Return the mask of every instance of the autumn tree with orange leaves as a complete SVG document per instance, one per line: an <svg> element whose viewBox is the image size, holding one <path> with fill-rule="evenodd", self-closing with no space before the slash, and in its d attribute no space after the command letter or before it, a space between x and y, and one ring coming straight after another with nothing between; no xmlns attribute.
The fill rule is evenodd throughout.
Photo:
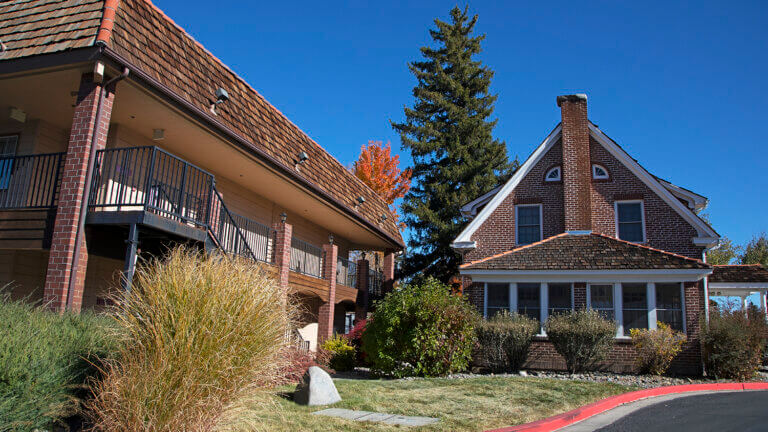
<svg viewBox="0 0 768 432"><path fill-rule="evenodd" d="M401 171L399 167L399 155L391 155L391 146L389 142L385 145L380 141L371 141L361 147L361 153L358 159L353 165L353 173L373 190L389 205L394 219L401 230L405 226L399 222L399 216L393 204L395 200L404 196L410 188L412 171L408 169Z"/></svg>

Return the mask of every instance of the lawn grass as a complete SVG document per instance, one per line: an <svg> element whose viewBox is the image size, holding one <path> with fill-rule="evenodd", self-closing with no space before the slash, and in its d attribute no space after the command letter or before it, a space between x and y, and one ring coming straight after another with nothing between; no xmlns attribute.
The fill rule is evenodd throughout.
<svg viewBox="0 0 768 432"><path fill-rule="evenodd" d="M529 422L564 412L606 397L635 389L615 384L556 380L539 378L507 377L484 377L461 379L371 380L358 380L338 379L334 380L343 401L332 407L414 416L439 417L440 423L420 428L406 428L375 423L362 423L310 414L328 407L300 407L284 397L274 396L273 404L264 404L256 413L264 430L277 431L358 431L362 429L376 431L477 431ZM289 393L294 389L286 387L278 390Z"/></svg>

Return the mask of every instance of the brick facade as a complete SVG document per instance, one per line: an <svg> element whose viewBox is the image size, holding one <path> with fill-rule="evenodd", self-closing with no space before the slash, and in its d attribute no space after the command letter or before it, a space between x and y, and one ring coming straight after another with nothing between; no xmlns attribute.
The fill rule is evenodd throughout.
<svg viewBox="0 0 768 432"><path fill-rule="evenodd" d="M275 223L273 227L275 234L273 249L274 251L274 262L277 269L278 280L281 288L286 295L289 289L290 257L292 234L293 228L291 224L285 222Z"/></svg>
<svg viewBox="0 0 768 432"><path fill-rule="evenodd" d="M586 96L559 96L556 101L561 108L562 128L561 140L563 161L562 172L564 203L565 208L564 217L565 231L590 230L592 225L591 214L591 170L589 150L589 135Z"/></svg>
<svg viewBox="0 0 768 432"><path fill-rule="evenodd" d="M328 287L328 300L320 306L318 316L318 345L333 336L336 295L336 277L338 254L338 246L333 244L325 244L323 247L323 279Z"/></svg>
<svg viewBox="0 0 768 432"><path fill-rule="evenodd" d="M80 213L85 191L88 166L91 153L92 141L95 137L95 149L99 150L105 148L114 98L114 88L104 90L99 112L99 99L102 94L101 84L94 83L90 75L83 75L78 92L64 166L62 171L58 205L46 276L44 291L44 302L54 310L61 311L66 310L70 279L74 277L73 292L69 294L72 300L71 307L72 311L79 311L81 307L87 266L88 254L84 233L82 233L78 256L74 257L77 234L80 223ZM77 263L76 275L71 274L76 261Z"/></svg>

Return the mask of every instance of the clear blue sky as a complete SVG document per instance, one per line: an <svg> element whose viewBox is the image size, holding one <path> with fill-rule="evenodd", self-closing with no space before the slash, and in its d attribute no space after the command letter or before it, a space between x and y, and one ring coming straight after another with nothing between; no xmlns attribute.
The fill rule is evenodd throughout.
<svg viewBox="0 0 768 432"><path fill-rule="evenodd" d="M499 95L495 115L499 121L494 135L507 143L510 156L525 159L560 119L554 98L560 94L583 92L589 95L590 118L654 174L709 197L711 218L716 229L741 244L767 228L768 142L765 137L768 114L768 1L694 2L488 2L470 2L470 12L480 15L476 31L488 35L480 58L496 72L491 91ZM417 2L253 2L227 1L191 3L179 0L156 0L156 4L345 165L356 159L361 145L372 139L390 141L405 163L410 160L388 122L403 120L403 105L411 105L414 80L406 64L419 58L419 47L431 42L428 33L436 16L446 20L454 2L421 1Z"/></svg>

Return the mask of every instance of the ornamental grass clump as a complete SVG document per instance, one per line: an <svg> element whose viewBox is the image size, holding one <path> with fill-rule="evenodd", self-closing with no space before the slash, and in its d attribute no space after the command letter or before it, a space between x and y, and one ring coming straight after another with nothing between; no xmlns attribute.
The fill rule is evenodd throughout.
<svg viewBox="0 0 768 432"><path fill-rule="evenodd" d="M616 332L616 326L613 322L605 320L596 310L578 310L551 316L546 322L545 330L549 339L553 344L555 349L565 360L568 370L571 374L591 369L604 359L611 348Z"/></svg>
<svg viewBox="0 0 768 432"><path fill-rule="evenodd" d="M633 345L637 353L636 363L640 371L654 375L663 375L669 368L675 357L682 351L682 347L688 338L681 332L676 331L666 324L658 321L657 328L653 330L647 329L631 329L630 332Z"/></svg>
<svg viewBox="0 0 768 432"><path fill-rule="evenodd" d="M707 373L718 378L745 380L754 378L760 365L765 348L768 325L763 314L755 308L750 308L746 311L723 308L713 308L710 313L708 325L702 324L701 340L703 355Z"/></svg>
<svg viewBox="0 0 768 432"><path fill-rule="evenodd" d="M179 248L169 252L168 258L154 260L139 267L135 275L132 290L117 300L116 320L125 335L125 344L116 361L107 365L104 379L94 385L95 399L91 405L92 419L97 429L105 431L207 431L228 428L254 429L256 425L241 424L254 419L247 415L248 407L258 400L262 390L278 381L294 309L277 283L260 265L242 258L207 254L187 248Z"/></svg>
<svg viewBox="0 0 768 432"><path fill-rule="evenodd" d="M462 297L452 294L449 287L430 277L419 283L411 283L391 292L382 300L376 303L376 311L366 325L362 338L362 346L373 372L397 377L410 376L441 376L465 370L468 366L475 340L475 326L479 318L475 309Z"/></svg>
<svg viewBox="0 0 768 432"><path fill-rule="evenodd" d="M43 306L38 307L22 301L11 301L6 292L0 292L0 431L52 430L63 425L64 419L79 413L83 399L88 396L87 382L99 372L98 366L116 350L117 341L112 337L111 320L102 316L85 312L78 314L68 312L63 314L56 313Z"/></svg>
<svg viewBox="0 0 768 432"><path fill-rule="evenodd" d="M478 324L477 331L478 346L483 363L494 373L503 372L518 371L526 361L529 348L534 337L539 331L540 326L538 321L525 315L513 314L504 311Z"/></svg>

